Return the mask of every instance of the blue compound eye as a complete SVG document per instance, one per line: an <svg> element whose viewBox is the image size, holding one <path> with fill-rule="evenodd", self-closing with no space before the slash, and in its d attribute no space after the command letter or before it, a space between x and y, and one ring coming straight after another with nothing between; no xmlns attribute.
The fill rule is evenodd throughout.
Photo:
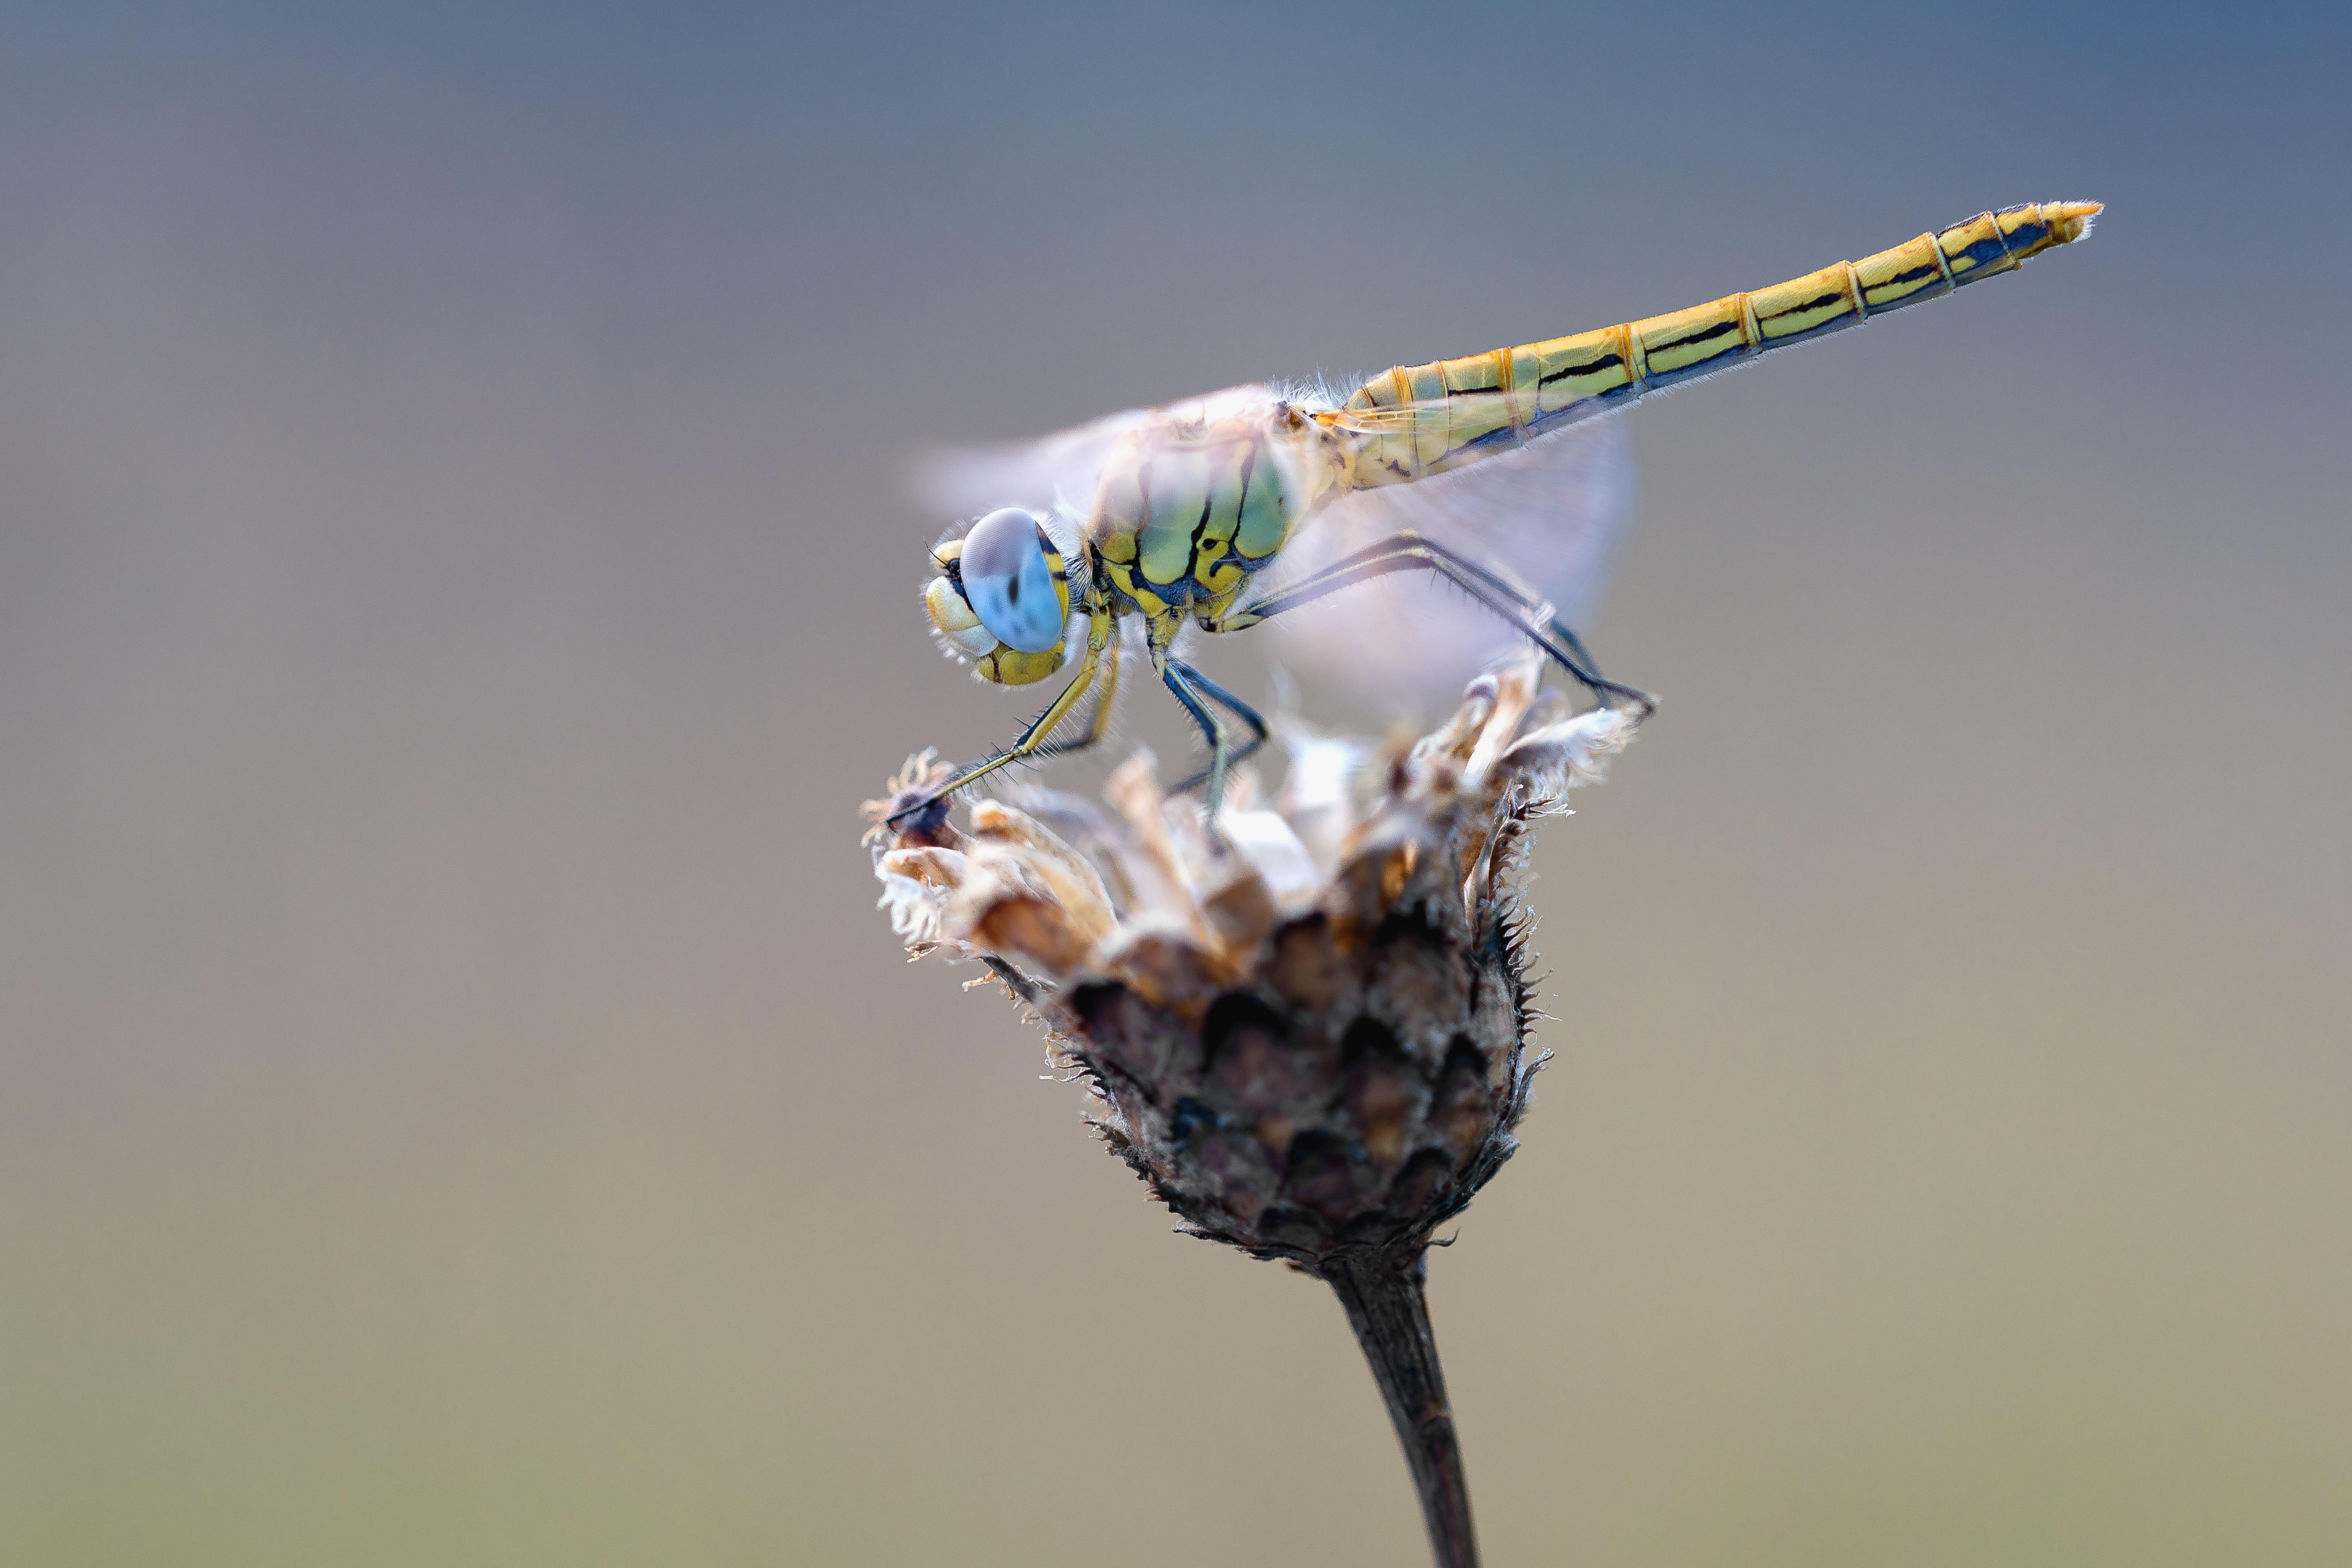
<svg viewBox="0 0 2352 1568"><path fill-rule="evenodd" d="M966 535L959 560L964 595L986 629L1010 648L1039 654L1060 646L1066 616L1046 556L1041 527L1030 513L1016 508L1005 508L984 516Z"/></svg>

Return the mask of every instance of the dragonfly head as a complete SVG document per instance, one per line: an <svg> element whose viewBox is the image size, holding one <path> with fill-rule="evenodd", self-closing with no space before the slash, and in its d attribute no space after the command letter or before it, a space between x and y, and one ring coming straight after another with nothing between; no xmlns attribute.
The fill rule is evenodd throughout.
<svg viewBox="0 0 2352 1568"><path fill-rule="evenodd" d="M1066 658L1065 633L1069 607L1068 571L1059 550L1035 516L1016 508L1004 508L978 520L962 536L943 540L931 552L937 574L925 587L925 606L938 633L950 649L971 659L980 677L1002 684L1021 685L1042 679L1060 668Z"/></svg>

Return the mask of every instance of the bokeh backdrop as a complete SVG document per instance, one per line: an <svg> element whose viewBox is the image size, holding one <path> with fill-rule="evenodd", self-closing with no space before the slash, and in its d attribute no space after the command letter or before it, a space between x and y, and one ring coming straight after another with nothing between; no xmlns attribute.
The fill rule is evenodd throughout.
<svg viewBox="0 0 2352 1568"><path fill-rule="evenodd" d="M1401 1459L1335 1303L1295 1275L1187 1242L1093 1142L1013 1012L943 963L907 966L874 902L854 809L917 746L978 753L1026 710L940 661L915 599L931 529L904 500L907 462L930 443L1015 436L1267 374L1374 368L1603 324L1763 284L2012 201L2102 198L2096 237L1998 284L1668 398L1633 416L1643 508L1596 646L1666 704L1614 777L1545 837L1537 900L1561 1026L1520 1154L1433 1260L1433 1300L1495 1563L2326 1564L2352 1559L2352 639L2344 157L2352 37L2340 8L2159 4L1936 7L547 5L10 7L0 70L0 1560L14 1564L1412 1563L1425 1560ZM1262 692L1264 652L1237 638L1209 668ZM1150 702L1132 732L1176 746Z"/></svg>

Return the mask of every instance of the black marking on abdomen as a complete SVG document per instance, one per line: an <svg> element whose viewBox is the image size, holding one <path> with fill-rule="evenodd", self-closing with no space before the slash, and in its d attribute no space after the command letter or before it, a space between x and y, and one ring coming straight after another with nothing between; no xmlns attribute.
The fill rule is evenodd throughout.
<svg viewBox="0 0 2352 1568"><path fill-rule="evenodd" d="M1739 332L1742 323L1738 321L1724 321L1701 331L1655 345L1645 345L1645 353L1654 355L1667 350L1701 343L1730 332Z"/></svg>
<svg viewBox="0 0 2352 1568"><path fill-rule="evenodd" d="M1824 294L1798 303L1759 320L1776 321L1790 315L1803 314L1833 303L1852 304L1852 297L1841 290Z"/></svg>
<svg viewBox="0 0 2352 1568"><path fill-rule="evenodd" d="M2009 255L2011 247L1996 226L1992 236L1966 248L1960 256L1977 264L1956 277L1956 282L1971 281L1981 273L1982 267Z"/></svg>
<svg viewBox="0 0 2352 1568"><path fill-rule="evenodd" d="M1539 377L1538 386L1546 386L1560 380L1591 375L1623 363L1622 356L1615 353L1610 353L1579 365L1566 367L1551 374Z"/></svg>

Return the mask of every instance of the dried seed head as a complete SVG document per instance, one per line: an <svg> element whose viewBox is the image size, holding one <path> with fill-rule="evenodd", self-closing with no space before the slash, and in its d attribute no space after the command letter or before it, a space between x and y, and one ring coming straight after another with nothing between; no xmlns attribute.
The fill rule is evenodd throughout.
<svg viewBox="0 0 2352 1568"><path fill-rule="evenodd" d="M1369 801L1350 790L1349 742L1297 739L1282 798L1267 806L1244 773L1213 828L1194 802L1162 798L1147 753L1117 769L1105 788L1112 812L1052 791L975 803L961 831L941 812L887 827L887 813L946 776L929 752L913 760L866 813L882 905L911 952L942 949L984 961L1052 1029L1058 1052L1090 1084L1089 1120L1194 1233L1317 1269L1360 1248L1416 1253L1509 1156L1536 1067L1522 1052L1529 1021L1522 894L1530 827L1627 742L1635 721L1612 709L1570 717L1531 662L1479 678L1444 726L1391 755Z"/></svg>

